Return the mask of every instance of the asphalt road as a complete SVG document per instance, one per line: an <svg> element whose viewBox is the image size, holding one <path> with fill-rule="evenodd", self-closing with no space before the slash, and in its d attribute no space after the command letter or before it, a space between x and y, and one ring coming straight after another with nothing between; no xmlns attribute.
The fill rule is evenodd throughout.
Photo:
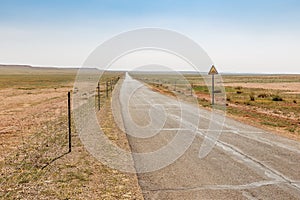
<svg viewBox="0 0 300 200"><path fill-rule="evenodd" d="M197 107L188 103L180 102L173 98L154 92L140 82L127 75L121 87L119 96L125 129L132 151L140 154L133 155L136 171L144 173L138 173L138 180L145 199L279 199L300 199L300 143L279 136L251 126L226 118L222 129L222 118L217 117L211 122L211 112ZM204 137L209 138L221 130L221 134L209 154L203 158L199 158L199 151L204 141ZM210 122L214 124L213 129L208 130Z"/></svg>

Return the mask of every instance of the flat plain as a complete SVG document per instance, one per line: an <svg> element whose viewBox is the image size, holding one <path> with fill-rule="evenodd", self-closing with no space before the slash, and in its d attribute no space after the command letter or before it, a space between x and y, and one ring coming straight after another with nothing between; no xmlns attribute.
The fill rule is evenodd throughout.
<svg viewBox="0 0 300 200"><path fill-rule="evenodd" d="M67 109L67 92L72 91L77 69L39 68L33 68L29 66L0 66L0 98L1 102L0 119L0 199L142 199L137 182L136 175L119 172L102 164L88 153L78 138L74 124L72 128L72 152L68 154L68 132ZM106 82L122 75L119 73L105 73L101 79L101 110L97 114L101 119L102 125L111 129L114 125L110 104L111 92L107 98L104 91ZM114 131L106 132L114 142L118 143L125 149L128 145L125 136L118 133L117 127Z"/></svg>
<svg viewBox="0 0 300 200"><path fill-rule="evenodd" d="M66 199L70 198L81 199L91 198L110 199L143 199L136 175L123 173L109 168L101 164L86 151L75 132L73 134L73 152L68 154L67 141L67 92L72 90L77 71L76 69L41 68L33 68L29 66L0 66L0 98L1 102L0 119L0 199L26 199L38 197L42 199ZM253 125L294 140L300 140L300 75L222 75L222 83L225 87L226 93L226 115L247 124ZM134 74L133 77L142 81L156 91L171 96L181 95L188 101L192 97L197 99L199 106L211 110L211 97L209 91L210 85L206 86L202 77L194 74L183 74L186 81L180 82L173 75L159 74ZM128 140L117 127L113 120L111 109L111 93L107 98L105 92L105 81L124 75L118 72L105 74L101 80L101 109L98 115L107 136L124 149L129 149Z"/></svg>

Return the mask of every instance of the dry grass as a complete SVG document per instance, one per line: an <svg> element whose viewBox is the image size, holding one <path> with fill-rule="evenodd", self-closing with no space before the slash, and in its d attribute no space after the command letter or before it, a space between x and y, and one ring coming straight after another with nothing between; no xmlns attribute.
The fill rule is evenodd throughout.
<svg viewBox="0 0 300 200"><path fill-rule="evenodd" d="M74 79L76 74L74 70L61 70L51 69L41 70L26 68L23 72L21 67L10 69L6 67L2 76L0 83L1 100L3 104L0 115L1 119L0 140L1 144L0 163L0 199L142 199L140 194L135 174L126 174L109 168L101 163L90 155L81 144L76 132L73 132L72 148L72 152L68 154L67 141L67 91L72 89ZM111 73L103 77L102 83L111 78L121 74ZM109 103L105 103L100 113L103 112L108 113L111 109ZM110 117L105 120L108 126L113 126L111 115L107 115ZM115 139L121 143L126 143L125 137ZM104 94L102 94L102 103L106 99ZM0 71L3 70L0 66Z"/></svg>

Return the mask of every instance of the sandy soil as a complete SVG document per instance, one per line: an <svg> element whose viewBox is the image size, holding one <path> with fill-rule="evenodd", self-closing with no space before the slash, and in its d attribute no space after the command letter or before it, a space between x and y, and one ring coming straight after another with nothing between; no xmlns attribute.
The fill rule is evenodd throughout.
<svg viewBox="0 0 300 200"><path fill-rule="evenodd" d="M300 94L300 83L296 82L286 83L287 82L284 82L280 83L243 83L224 83L224 86L227 86L238 87L238 86L246 88L258 88L274 90L285 90L289 92L296 93Z"/></svg>

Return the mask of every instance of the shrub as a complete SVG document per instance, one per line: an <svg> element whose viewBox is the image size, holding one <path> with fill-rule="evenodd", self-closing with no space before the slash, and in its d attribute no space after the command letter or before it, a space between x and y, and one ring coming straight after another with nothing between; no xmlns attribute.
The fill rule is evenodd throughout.
<svg viewBox="0 0 300 200"><path fill-rule="evenodd" d="M237 94L241 94L242 92L243 91L238 91L240 90L236 91Z"/></svg>
<svg viewBox="0 0 300 200"><path fill-rule="evenodd" d="M250 105L252 104L248 101L243 103L246 105Z"/></svg>
<svg viewBox="0 0 300 200"><path fill-rule="evenodd" d="M293 100L293 103L297 104L297 101L295 100Z"/></svg>
<svg viewBox="0 0 300 200"><path fill-rule="evenodd" d="M278 96L280 95L276 95L272 97L272 100L275 101L283 101L282 97Z"/></svg>

